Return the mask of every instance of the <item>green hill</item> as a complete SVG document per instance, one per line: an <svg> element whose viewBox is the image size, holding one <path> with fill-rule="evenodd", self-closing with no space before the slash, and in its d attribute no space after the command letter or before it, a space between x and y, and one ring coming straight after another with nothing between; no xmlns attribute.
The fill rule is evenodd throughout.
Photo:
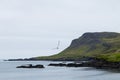
<svg viewBox="0 0 120 80"><path fill-rule="evenodd" d="M89 57L94 57L104 59L108 61L120 61L120 33L110 32L97 32L93 33L85 33L80 37L77 39L73 40L70 46L58 54L50 56L40 57L36 57L36 59L47 60L78 60Z"/></svg>

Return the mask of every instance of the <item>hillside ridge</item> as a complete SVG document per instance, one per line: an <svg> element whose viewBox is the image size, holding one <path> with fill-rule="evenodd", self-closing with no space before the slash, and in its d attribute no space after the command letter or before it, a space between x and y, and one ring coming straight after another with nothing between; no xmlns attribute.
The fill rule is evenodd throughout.
<svg viewBox="0 0 120 80"><path fill-rule="evenodd" d="M112 32L89 32L85 33L80 37L76 39L72 40L72 41L69 47L64 50L61 52L55 55L44 57L38 57L35 59L40 59L43 60L41 59L45 60L43 59L52 60L80 60L86 57L95 57L105 59L111 61L120 61L120 58L118 57L120 54L120 33Z"/></svg>

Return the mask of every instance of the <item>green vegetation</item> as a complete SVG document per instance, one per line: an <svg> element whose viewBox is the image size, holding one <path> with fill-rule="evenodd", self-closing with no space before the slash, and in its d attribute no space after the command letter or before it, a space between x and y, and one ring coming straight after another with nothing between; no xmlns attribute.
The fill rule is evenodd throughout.
<svg viewBox="0 0 120 80"><path fill-rule="evenodd" d="M55 55L42 57L37 57L37 59L54 60L78 60L83 58L84 57L94 57L102 59L113 62L119 62L120 60L120 33L108 32L101 32L97 33L97 32L95 33L87 33L83 34L80 38L73 40L70 46L66 49L60 53Z"/></svg>

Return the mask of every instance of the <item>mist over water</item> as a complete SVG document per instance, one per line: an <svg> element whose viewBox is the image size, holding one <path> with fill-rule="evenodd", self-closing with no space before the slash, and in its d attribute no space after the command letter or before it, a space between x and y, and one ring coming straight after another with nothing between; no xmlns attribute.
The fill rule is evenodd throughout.
<svg viewBox="0 0 120 80"><path fill-rule="evenodd" d="M50 63L52 62L48 61L18 61L20 62L16 61L10 62L9 61L5 62L1 61L3 62L0 62L0 80L119 80L120 73L111 72L97 69L93 68L85 67L74 68L72 67L73 68L63 67L58 67L46 66ZM19 69L15 67L21 65L23 65L24 64L42 64L46 67L43 69Z"/></svg>

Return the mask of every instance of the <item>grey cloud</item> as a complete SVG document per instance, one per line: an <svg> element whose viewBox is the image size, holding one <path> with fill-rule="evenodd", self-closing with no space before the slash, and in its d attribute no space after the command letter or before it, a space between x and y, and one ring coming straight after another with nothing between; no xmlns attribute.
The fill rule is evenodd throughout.
<svg viewBox="0 0 120 80"><path fill-rule="evenodd" d="M21 56L22 57L27 56L27 55L31 57L32 56L47 55L54 54L59 52L66 48L70 44L71 40L80 36L85 32L96 32L105 31L120 32L120 26L119 28L120 22L119 24L120 18L120 11L119 9L120 5L120 1L118 0L0 0L0 45L1 43L0 50L0 58L6 58L13 57L13 58ZM56 51L52 50L48 50L56 46L58 40L61 40L61 46L60 50Z"/></svg>

